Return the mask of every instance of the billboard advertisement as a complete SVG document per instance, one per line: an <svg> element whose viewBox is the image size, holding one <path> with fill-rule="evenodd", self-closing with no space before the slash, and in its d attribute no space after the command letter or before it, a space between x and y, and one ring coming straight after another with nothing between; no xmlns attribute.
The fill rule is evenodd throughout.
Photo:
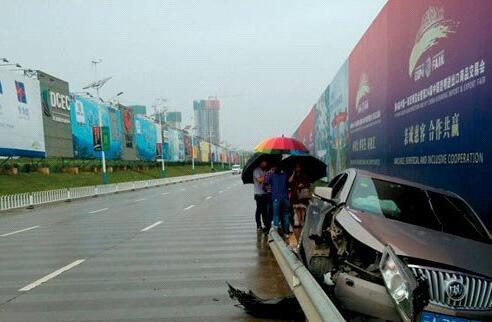
<svg viewBox="0 0 492 322"><path fill-rule="evenodd" d="M480 213L487 218L489 226L492 226L492 210L490 204L490 189L476 189L492 179L491 165L492 145L488 141L492 136L492 108L492 89L487 66L492 60L492 22L490 18L492 2L484 0L470 2L453 0L442 2L429 1L401 2L391 2L387 8L388 23L392 25L399 23L407 27L388 30L388 38L392 40L388 48L388 77L391 81L387 97L389 133L388 164L387 173L403 175L408 178L456 192L462 196Z"/></svg>
<svg viewBox="0 0 492 322"><path fill-rule="evenodd" d="M304 144L309 150L312 154L314 151L314 135L313 131L315 120L315 116L316 112L314 107L310 109L308 114L301 123L293 135L293 137Z"/></svg>
<svg viewBox="0 0 492 322"><path fill-rule="evenodd" d="M385 166L385 149L387 145L387 129L384 120L388 113L387 109L388 67L388 21L385 8L371 25L350 54L348 64L349 82L348 112L349 120L349 166L354 167L361 167L375 171L381 171Z"/></svg>
<svg viewBox="0 0 492 322"><path fill-rule="evenodd" d="M201 159L202 162L208 162L210 161L209 157L210 153L210 145L208 142L201 140L200 139L199 146L199 147Z"/></svg>
<svg viewBox="0 0 492 322"><path fill-rule="evenodd" d="M122 141L123 137L123 131L122 124L121 111L113 107L108 107L109 118L110 140L110 149L106 153L108 158L114 160L123 159L123 145Z"/></svg>
<svg viewBox="0 0 492 322"><path fill-rule="evenodd" d="M90 159L96 159L101 158L101 151L95 151L94 146L93 128L99 126L99 112L101 112L103 126L108 128L109 140L109 149L105 150L105 155L108 160L121 159L121 142L118 138L119 129L112 128L112 118L116 118L116 123L119 118L119 111L111 111L107 105L100 105L96 102L87 98L79 96L73 96L70 102L71 119L76 121L71 122L71 126L73 139L73 149L75 158ZM114 112L115 116L109 116ZM114 132L117 136L112 136Z"/></svg>
<svg viewBox="0 0 492 322"><path fill-rule="evenodd" d="M185 161L185 150L184 139L184 135L183 131L179 130L177 130L178 149L178 160L181 161Z"/></svg>
<svg viewBox="0 0 492 322"><path fill-rule="evenodd" d="M139 114L136 115L134 120L135 130L135 142L137 154L138 159L142 160L149 161L155 160L156 156L156 152L157 138L155 125L154 121L151 120Z"/></svg>
<svg viewBox="0 0 492 322"><path fill-rule="evenodd" d="M191 136L186 134L183 135L183 140L185 156L185 160L191 160L193 149L191 142ZM196 157L195 155L194 157Z"/></svg>
<svg viewBox="0 0 492 322"><path fill-rule="evenodd" d="M134 136L134 116L133 111L129 108L119 104L119 109L121 113L121 126L123 131L122 134L122 154L124 160L137 160L137 156L135 147Z"/></svg>
<svg viewBox="0 0 492 322"><path fill-rule="evenodd" d="M39 81L41 93L41 102L43 113L43 125L47 157L62 157L73 158L73 147L70 121L69 98L69 86L67 82L40 71L37 71L37 77Z"/></svg>
<svg viewBox="0 0 492 322"><path fill-rule="evenodd" d="M458 193L468 201L484 220L488 226L492 226L492 208L489 203L491 190L485 184L492 179L491 162L492 146L488 141L492 136L492 85L487 79L488 65L492 60L492 21L488 16L492 9L492 2L484 0L470 1L449 0L445 1L418 0L414 1L389 1L358 43L325 92L315 105L316 113L314 125L316 155L329 163L329 177L347 167L361 168L380 173L393 175Z"/></svg>
<svg viewBox="0 0 492 322"><path fill-rule="evenodd" d="M169 147L168 156L168 160L171 161L175 161L173 162L179 161L180 148L179 145L179 135L178 130L174 129L175 128L168 127L167 134L167 140Z"/></svg>
<svg viewBox="0 0 492 322"><path fill-rule="evenodd" d="M324 160L328 166L327 173L330 178L334 176L339 172L348 167L349 160L348 157L350 147L349 142L349 124L348 109L349 99L348 66L347 60L339 70L330 84L326 91L325 97L329 97L327 105L327 112L329 121L328 134L328 156Z"/></svg>
<svg viewBox="0 0 492 322"><path fill-rule="evenodd" d="M40 89L38 80L26 77L22 74L5 71L0 71L0 156L14 156L45 157L45 144L42 115Z"/></svg>

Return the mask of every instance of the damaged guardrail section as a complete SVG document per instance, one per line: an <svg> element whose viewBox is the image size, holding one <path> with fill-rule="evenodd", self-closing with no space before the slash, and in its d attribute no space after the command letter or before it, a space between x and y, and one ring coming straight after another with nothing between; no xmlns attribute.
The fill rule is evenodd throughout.
<svg viewBox="0 0 492 322"><path fill-rule="evenodd" d="M283 273L290 288L293 292L301 306L308 321L320 321L341 322L345 320L336 307L301 261L296 256L287 246L276 230L272 229L269 235L269 245Z"/></svg>
<svg viewBox="0 0 492 322"><path fill-rule="evenodd" d="M112 184L93 186L88 186L33 192L0 196L0 211L18 208L31 208L37 205L63 201L69 201L75 199L91 197L107 194L140 189L190 181L213 177L231 173L231 171L226 171L222 172L191 175L158 179L147 180L127 182Z"/></svg>

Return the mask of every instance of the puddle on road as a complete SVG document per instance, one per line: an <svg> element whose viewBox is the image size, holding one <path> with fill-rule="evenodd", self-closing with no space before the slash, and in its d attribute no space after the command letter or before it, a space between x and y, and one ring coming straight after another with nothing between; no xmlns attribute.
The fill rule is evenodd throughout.
<svg viewBox="0 0 492 322"><path fill-rule="evenodd" d="M239 285L232 285L235 287L223 291L229 291L230 296L235 298L234 303L242 302L242 306L251 316L251 320L258 321L258 318L264 318L264 321L269 321L273 319L276 321L305 321L302 312L297 309L299 307L296 299L292 297L292 294L278 265L269 247L268 240L268 236L260 232L257 232L256 246L258 253L256 266L245 270L245 280ZM254 293L240 291L244 289L253 290ZM294 243L292 240L289 244Z"/></svg>

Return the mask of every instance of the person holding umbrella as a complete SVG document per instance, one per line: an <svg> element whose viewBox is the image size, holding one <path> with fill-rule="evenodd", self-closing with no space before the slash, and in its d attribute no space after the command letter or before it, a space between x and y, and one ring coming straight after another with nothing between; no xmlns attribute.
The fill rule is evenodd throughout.
<svg viewBox="0 0 492 322"><path fill-rule="evenodd" d="M271 185L271 196L273 212L273 225L277 230L282 222L283 232L287 237L290 233L290 226L289 219L290 209L290 205L288 197L288 175L277 165L272 166L273 172L269 178L269 182L267 183Z"/></svg>
<svg viewBox="0 0 492 322"><path fill-rule="evenodd" d="M304 220L306 210L309 203L310 193L309 187L310 183L308 177L304 173L302 167L300 163L296 163L294 170L291 175L289 179L289 184L291 193L290 196L290 201L294 210L294 227L299 228L303 226Z"/></svg>
<svg viewBox="0 0 492 322"><path fill-rule="evenodd" d="M269 202L267 193L264 191L263 187L268 164L266 160L260 162L258 167L254 169L253 173L254 189L254 198L256 202L255 220L258 231L262 231L262 218L265 227L269 228L268 211L268 204Z"/></svg>

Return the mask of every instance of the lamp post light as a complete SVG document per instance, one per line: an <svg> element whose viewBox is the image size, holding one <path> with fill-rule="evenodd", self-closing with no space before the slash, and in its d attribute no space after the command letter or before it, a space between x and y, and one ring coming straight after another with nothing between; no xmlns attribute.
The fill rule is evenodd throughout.
<svg viewBox="0 0 492 322"><path fill-rule="evenodd" d="M101 99L99 90L105 83L111 79L111 77L107 77L97 81L97 64L102 63L102 58L97 60L92 60L91 63L93 64L94 68L95 81L88 85L82 88L85 90L90 88L96 90L98 109L98 125L101 133L101 151L102 173L102 180L103 184L108 184L109 180L108 181L108 176L106 170L106 161L103 141L102 136L102 129L103 127L101 107Z"/></svg>
<svg viewBox="0 0 492 322"><path fill-rule="evenodd" d="M167 99L163 98L156 98L154 105L153 103L154 113L154 118L158 116L159 117L159 121L161 138L162 143L161 144L161 178L165 178L166 177L166 173L164 153L164 142L165 138L163 134L164 132L162 117L164 116L164 126L167 122L166 115L168 109L166 108Z"/></svg>
<svg viewBox="0 0 492 322"><path fill-rule="evenodd" d="M189 125L184 128L186 131L190 130L191 138L191 152L192 170L192 174L196 173L195 172L194 152L194 131L196 130L196 126ZM193 118L192 121L194 121Z"/></svg>

